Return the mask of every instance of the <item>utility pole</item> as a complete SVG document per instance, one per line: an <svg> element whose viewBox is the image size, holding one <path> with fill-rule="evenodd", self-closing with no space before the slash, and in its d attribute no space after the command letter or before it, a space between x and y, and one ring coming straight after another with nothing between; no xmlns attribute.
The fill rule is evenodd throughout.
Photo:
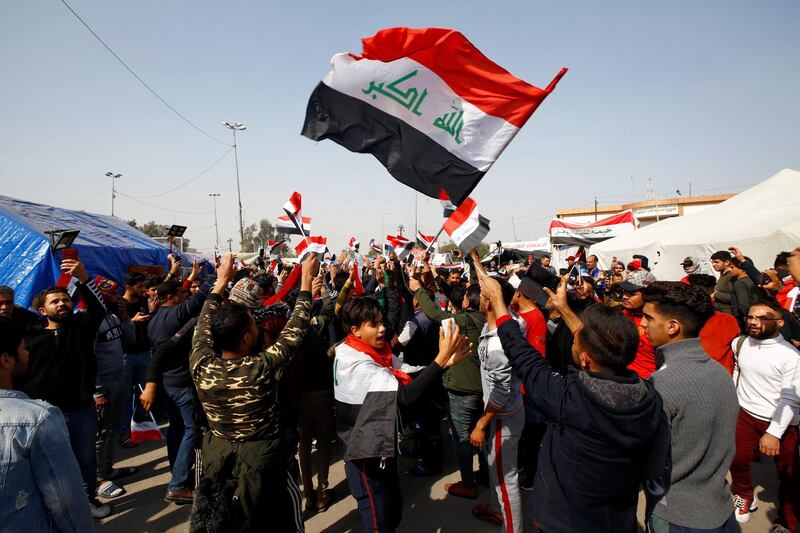
<svg viewBox="0 0 800 533"><path fill-rule="evenodd" d="M221 195L218 193L209 193L209 196L212 197L214 216L214 221L216 237L216 250L219 251L220 247L220 241L219 237L218 224L216 204L216 198Z"/></svg>
<svg viewBox="0 0 800 533"><path fill-rule="evenodd" d="M414 214L415 216L414 221L415 225L414 230L414 238L416 239L419 230L418 229L418 217L417 206L418 194L415 189L414 194Z"/></svg>
<svg viewBox="0 0 800 533"><path fill-rule="evenodd" d="M112 179L112 193L111 214L112 218L114 214L115 200L116 194L115 185L116 179L120 178L123 174L114 173L109 171L104 174Z"/></svg>
<svg viewBox="0 0 800 533"><path fill-rule="evenodd" d="M380 235L380 240L382 253L383 253L384 247L385 238L384 229L384 216L389 213L378 212L380 213L378 213L381 218Z"/></svg>
<svg viewBox="0 0 800 533"><path fill-rule="evenodd" d="M399 236L403 237L403 233L405 229L405 228L403 224L400 224L397 229Z"/></svg>
<svg viewBox="0 0 800 533"><path fill-rule="evenodd" d="M233 240L232 238L228 238L227 240L229 247L229 252L233 253L232 252L232 244Z"/></svg>
<svg viewBox="0 0 800 533"><path fill-rule="evenodd" d="M244 250L243 213L240 185L237 144L236 139L236 131L242 131L246 130L246 126L239 122L232 124L228 122L222 122L223 126L232 131L233 135L233 145L235 156L237 190L240 228L240 248Z"/></svg>
<svg viewBox="0 0 800 533"><path fill-rule="evenodd" d="M518 239L516 230L514 218L513 214L511 215L512 227L515 241Z"/></svg>
<svg viewBox="0 0 800 533"><path fill-rule="evenodd" d="M598 200L596 195L594 198L594 215L595 223L598 219Z"/></svg>

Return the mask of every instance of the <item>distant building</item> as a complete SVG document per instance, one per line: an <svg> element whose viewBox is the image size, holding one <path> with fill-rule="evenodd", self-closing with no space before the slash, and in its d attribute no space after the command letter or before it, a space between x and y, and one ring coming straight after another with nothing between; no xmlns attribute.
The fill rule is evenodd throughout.
<svg viewBox="0 0 800 533"><path fill-rule="evenodd" d="M639 227L643 227L664 219L695 213L733 197L734 193L719 195L684 197L679 197L644 201L618 205L611 205L594 207L558 210L555 217L570 223L583 224L594 222L596 219L600 219L620 213L630 208L639 222Z"/></svg>

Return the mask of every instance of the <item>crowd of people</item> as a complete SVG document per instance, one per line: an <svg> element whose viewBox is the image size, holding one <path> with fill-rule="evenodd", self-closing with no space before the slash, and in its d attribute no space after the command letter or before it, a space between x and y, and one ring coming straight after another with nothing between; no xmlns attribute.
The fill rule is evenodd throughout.
<svg viewBox="0 0 800 533"><path fill-rule="evenodd" d="M328 475L337 441L341 443L346 479L366 531L395 532L404 511L398 455L416 458L410 476L442 476L445 445L453 447L460 479L445 486L447 496L476 500L471 514L511 532L523 532L522 492L530 492L528 517L542 532L636 532L638 499L644 497L647 529L657 532L733 532L758 506L749 466L759 458L774 458L779 486L774 533L797 533L800 508L800 297L800 249L779 253L770 268L760 269L736 247L703 258L686 257L681 280L656 280L644 255L601 268L597 256L573 256L557 271L546 257L482 264L475 252L461 257L461 267L435 268L426 254L364 257L348 250L326 260L311 252L296 266L257 261L250 266L229 254L218 259L214 274L204 273L197 262L183 280L181 259L173 256L166 276L129 272L122 281L90 276L78 258L63 258L60 270L75 283L47 288L29 302L15 302L12 288L0 286L0 440L3 456L0 484L0 530L92 531L92 520L111 515L113 499L125 493L124 480L137 469L114 467L115 448L139 446L137 422L148 421L147 411L168 424L165 438L171 475L163 497L170 503L192 505L191 531L304 531L304 519L331 506ZM490 489L487 501L478 501L480 484Z"/></svg>

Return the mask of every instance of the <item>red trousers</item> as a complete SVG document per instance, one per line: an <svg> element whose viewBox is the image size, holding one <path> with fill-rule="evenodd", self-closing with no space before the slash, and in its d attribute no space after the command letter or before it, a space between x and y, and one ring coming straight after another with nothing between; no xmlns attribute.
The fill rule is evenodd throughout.
<svg viewBox="0 0 800 533"><path fill-rule="evenodd" d="M779 455L774 457L779 481L778 496L778 522L794 532L798 523L798 511L800 511L800 461L798 457L798 426L789 426L781 438ZM730 469L732 480L732 491L743 498L752 499L754 493L750 465L755 458L759 447L759 442L770 423L757 419L740 409L735 435L736 453Z"/></svg>

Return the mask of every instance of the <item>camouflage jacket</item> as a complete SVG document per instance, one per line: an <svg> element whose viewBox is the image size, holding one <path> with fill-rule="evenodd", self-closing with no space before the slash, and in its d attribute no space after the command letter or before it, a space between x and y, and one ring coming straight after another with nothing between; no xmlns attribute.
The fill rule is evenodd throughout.
<svg viewBox="0 0 800 533"><path fill-rule="evenodd" d="M224 439L241 441L274 439L280 436L277 396L278 384L285 368L294 355L309 325L311 298L309 291L301 291L299 295L292 315L275 343L258 354L235 359L224 359L215 352L210 332L211 316L220 306L221 298L214 294L210 295L201 312L192 343L192 353L190 359L190 371L213 434Z"/></svg>

